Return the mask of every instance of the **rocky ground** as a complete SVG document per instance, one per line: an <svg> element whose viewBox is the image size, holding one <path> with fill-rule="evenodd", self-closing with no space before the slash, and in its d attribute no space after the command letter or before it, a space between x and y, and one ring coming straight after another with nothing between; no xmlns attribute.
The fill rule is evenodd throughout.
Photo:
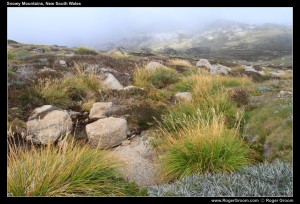
<svg viewBox="0 0 300 204"><path fill-rule="evenodd" d="M70 134L79 140L85 141L95 148L106 149L123 163L121 170L124 177L131 181L135 181L141 186L149 186L159 183L158 157L151 144L151 127L156 126L153 117L159 118L162 112L169 106L177 100L191 100L191 94L187 92L166 95L163 101L158 100L144 87L134 87L133 73L140 66L150 70L159 67L169 67L182 73L188 69L185 65L173 65L169 63L170 58L166 56L152 55L135 56L127 54L124 50L113 50L107 53L98 53L94 55L86 54L77 54L75 49L56 46L47 46L27 45L14 42L9 42L8 50L9 54L8 73L8 114L9 130L11 134L30 142L40 145L51 143L57 144L65 134ZM268 100L290 100L292 96L292 87L291 82L292 70L280 70L269 67L240 65L236 66L228 66L210 62L206 59L201 59L196 62L192 59L186 59L194 68L206 70L213 74L250 77L256 83L249 102L245 106L250 111L259 108L262 102ZM45 96L49 96L52 92L42 92L44 99L39 95L34 95L41 84L46 83L43 88L47 87L47 82L40 82L44 80L66 79L79 73L83 76L91 74L100 82L102 89L99 91L93 88L85 93L81 93L80 89L74 88L74 94L69 94L72 100L68 106L58 101L44 100ZM267 140L269 144L276 145L276 140ZM291 148L288 143L283 149ZM70 88L66 82L65 89ZM265 145L265 149L271 149Z"/></svg>

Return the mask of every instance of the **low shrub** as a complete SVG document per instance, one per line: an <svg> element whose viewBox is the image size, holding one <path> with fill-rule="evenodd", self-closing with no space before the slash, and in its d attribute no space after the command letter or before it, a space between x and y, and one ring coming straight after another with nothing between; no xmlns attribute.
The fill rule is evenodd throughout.
<svg viewBox="0 0 300 204"><path fill-rule="evenodd" d="M249 95L248 90L241 88L235 88L237 89L230 90L229 94L231 99L233 99L233 100L237 105L239 107L243 105L244 105L248 104L249 100Z"/></svg>
<svg viewBox="0 0 300 204"><path fill-rule="evenodd" d="M98 55L98 52L92 49L91 49L84 47L79 47L75 52L75 54L82 55Z"/></svg>
<svg viewBox="0 0 300 204"><path fill-rule="evenodd" d="M216 174L211 174L209 173L200 175L196 174L186 177L173 183L150 187L148 191L149 196L168 196L211 197L222 197L226 196L237 197L249 196L247 197L276 196L293 196L293 169L292 165L279 161L270 164L266 163L255 166L249 166L245 167L239 172L231 174L224 173Z"/></svg>

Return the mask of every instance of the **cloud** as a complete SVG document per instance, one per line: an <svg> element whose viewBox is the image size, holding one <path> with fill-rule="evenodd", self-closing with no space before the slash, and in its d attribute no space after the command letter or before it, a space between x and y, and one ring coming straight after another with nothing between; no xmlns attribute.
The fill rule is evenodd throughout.
<svg viewBox="0 0 300 204"><path fill-rule="evenodd" d="M24 43L41 44L54 44L72 46L86 45L94 47L97 44L112 41L138 33L161 32L180 30L192 30L198 29L209 23L218 19L223 19L237 21L252 24L272 23L292 25L292 8L233 8L191 8L187 7L177 8L170 7L170 8L149 7L145 8L136 7L132 8L111 8L107 7L103 8L46 8L10 7L8 10L8 38Z"/></svg>

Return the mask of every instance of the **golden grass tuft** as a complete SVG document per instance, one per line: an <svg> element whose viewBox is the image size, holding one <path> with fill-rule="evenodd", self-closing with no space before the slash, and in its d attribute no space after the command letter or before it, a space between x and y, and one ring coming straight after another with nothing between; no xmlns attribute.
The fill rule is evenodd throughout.
<svg viewBox="0 0 300 204"><path fill-rule="evenodd" d="M163 152L162 163L163 161L162 178L164 180L172 180L176 178L181 178L196 173L203 173L208 172L212 173L225 172L232 172L237 170L246 165L253 164L255 152L238 136L239 131L238 130L240 118L236 123L236 127L232 129L227 129L225 121L226 117L222 114L218 114L212 109L212 116L210 120L199 111L197 112L198 116L194 118L188 117L180 118L181 122L185 124L183 128L171 132L161 124L160 127L160 133L164 139L162 144L160 144L159 151Z"/></svg>
<svg viewBox="0 0 300 204"><path fill-rule="evenodd" d="M145 190L140 190L136 184L126 182L120 175L117 169L119 166L119 162L107 154L105 151L94 149L85 144L76 142L74 140L68 141L65 138L60 148L53 145L48 145L38 148L32 145L31 150L18 146L10 142L10 150L7 156L8 160L8 191L15 196L105 196L126 196L145 195Z"/></svg>
<svg viewBox="0 0 300 204"><path fill-rule="evenodd" d="M169 60L168 64L169 62L169 65L179 66L190 67L194 66L191 64L191 63L185 60L179 59L175 59L173 60Z"/></svg>

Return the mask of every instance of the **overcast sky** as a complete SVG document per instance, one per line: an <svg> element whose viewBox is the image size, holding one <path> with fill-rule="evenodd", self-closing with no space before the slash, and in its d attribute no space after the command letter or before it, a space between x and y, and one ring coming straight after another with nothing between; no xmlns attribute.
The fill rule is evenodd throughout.
<svg viewBox="0 0 300 204"><path fill-rule="evenodd" d="M229 20L252 24L274 23L279 24L292 25L292 8L259 8L255 7L251 8L224 8L159 8L155 7L143 8L66 8L30 8L10 7L8 10L8 38L22 43L76 46L85 45L93 47L97 44L129 36L136 33L155 32L162 32L176 30L193 30L198 29L210 22L220 19Z"/></svg>

